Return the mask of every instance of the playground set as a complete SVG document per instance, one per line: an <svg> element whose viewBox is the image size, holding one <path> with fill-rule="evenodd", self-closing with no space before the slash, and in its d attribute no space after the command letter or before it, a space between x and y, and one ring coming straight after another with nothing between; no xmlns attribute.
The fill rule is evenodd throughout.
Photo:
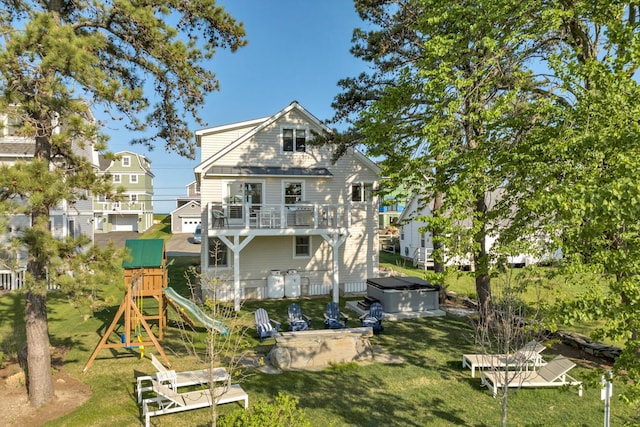
<svg viewBox="0 0 640 427"><path fill-rule="evenodd" d="M130 259L123 262L124 273L125 295L111 323L83 369L82 373L85 374L102 349L118 348L139 350L141 358L144 357L144 349L151 346L155 347L167 366L171 365L160 343L164 336L164 331L167 326L168 307L172 307L186 323L193 327L194 323L185 310L189 311L195 318L206 326L224 334L229 333L225 325L208 317L196 304L181 296L168 286L168 267L172 264L167 262L164 239L137 239L126 241L125 245L129 250ZM122 318L125 324L116 342L110 340ZM153 333L152 326L157 326L157 336Z"/></svg>

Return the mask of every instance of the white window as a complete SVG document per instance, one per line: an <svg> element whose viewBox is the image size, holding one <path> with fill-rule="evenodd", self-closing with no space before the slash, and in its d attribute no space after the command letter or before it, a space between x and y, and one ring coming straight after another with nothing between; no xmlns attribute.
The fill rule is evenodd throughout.
<svg viewBox="0 0 640 427"><path fill-rule="evenodd" d="M2 124L3 124L2 132L0 134L6 136L16 136L21 126L22 128L22 121L19 117L11 116L5 116L4 120Z"/></svg>
<svg viewBox="0 0 640 427"><path fill-rule="evenodd" d="M306 143L307 133L306 129L290 128L282 128L283 152L306 152Z"/></svg>
<svg viewBox="0 0 640 427"><path fill-rule="evenodd" d="M125 167L130 167L131 165L131 157L129 156L123 156L122 159L122 166Z"/></svg>
<svg viewBox="0 0 640 427"><path fill-rule="evenodd" d="M300 182L284 182L284 203L287 205L294 204L303 200L303 184Z"/></svg>
<svg viewBox="0 0 640 427"><path fill-rule="evenodd" d="M130 175L130 183L138 183L138 175Z"/></svg>
<svg viewBox="0 0 640 427"><path fill-rule="evenodd" d="M105 201L106 203L106 196L104 195L99 195L98 198L98 202L104 203Z"/></svg>
<svg viewBox="0 0 640 427"><path fill-rule="evenodd" d="M311 256L311 236L294 236L294 258L307 258Z"/></svg>
<svg viewBox="0 0 640 427"><path fill-rule="evenodd" d="M373 184L369 183L356 183L352 185L352 195L351 200L354 202L369 202L373 200Z"/></svg>
<svg viewBox="0 0 640 427"><path fill-rule="evenodd" d="M122 182L121 175L119 174L114 174L113 177L113 182L116 183L120 183Z"/></svg>
<svg viewBox="0 0 640 427"><path fill-rule="evenodd" d="M130 194L129 197L131 202L137 202L138 200L138 195L136 194Z"/></svg>

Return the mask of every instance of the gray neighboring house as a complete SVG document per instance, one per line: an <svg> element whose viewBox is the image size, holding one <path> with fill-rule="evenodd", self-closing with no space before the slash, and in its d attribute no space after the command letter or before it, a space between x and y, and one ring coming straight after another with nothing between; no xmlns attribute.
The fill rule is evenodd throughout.
<svg viewBox="0 0 640 427"><path fill-rule="evenodd" d="M170 213L171 217L171 229L172 233L193 233L197 225L201 224L200 187L196 181L193 181L186 186L188 195L177 198L177 208Z"/></svg>
<svg viewBox="0 0 640 427"><path fill-rule="evenodd" d="M83 198L71 201L64 201L58 206L50 210L50 228L54 237L61 239L68 236L75 237L82 235L89 236L92 242L94 240L93 223L93 213L91 195L87 192ZM22 125L6 114L0 114L0 164L10 166L22 161L29 161L34 158L35 148L35 139L17 135L17 129ZM0 256L0 289L16 289L22 286L27 259L27 250L22 250L14 254L4 250ZM0 236L0 242L5 242L18 235L26 228L31 227L31 218L27 215L12 215L8 222L8 231ZM90 160L97 170L98 164L98 154L93 148L93 144L86 144L84 148L74 144L76 152Z"/></svg>

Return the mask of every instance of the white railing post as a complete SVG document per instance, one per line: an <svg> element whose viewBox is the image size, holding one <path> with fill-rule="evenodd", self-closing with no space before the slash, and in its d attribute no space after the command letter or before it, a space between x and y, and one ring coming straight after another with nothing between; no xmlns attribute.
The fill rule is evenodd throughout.
<svg viewBox="0 0 640 427"><path fill-rule="evenodd" d="M314 203L313 206L314 224L314 229L316 229L318 228L319 220L319 205L316 203Z"/></svg>

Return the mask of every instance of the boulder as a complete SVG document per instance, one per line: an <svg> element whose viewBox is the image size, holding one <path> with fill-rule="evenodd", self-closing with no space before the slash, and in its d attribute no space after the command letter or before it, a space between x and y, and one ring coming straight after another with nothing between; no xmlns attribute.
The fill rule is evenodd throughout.
<svg viewBox="0 0 640 427"><path fill-rule="evenodd" d="M359 328L313 330L278 333L275 338L276 343L269 354L269 358L273 366L282 370L315 370L325 368L334 363L343 363L369 361L373 359L373 353L369 339L373 334L372 328Z"/></svg>

